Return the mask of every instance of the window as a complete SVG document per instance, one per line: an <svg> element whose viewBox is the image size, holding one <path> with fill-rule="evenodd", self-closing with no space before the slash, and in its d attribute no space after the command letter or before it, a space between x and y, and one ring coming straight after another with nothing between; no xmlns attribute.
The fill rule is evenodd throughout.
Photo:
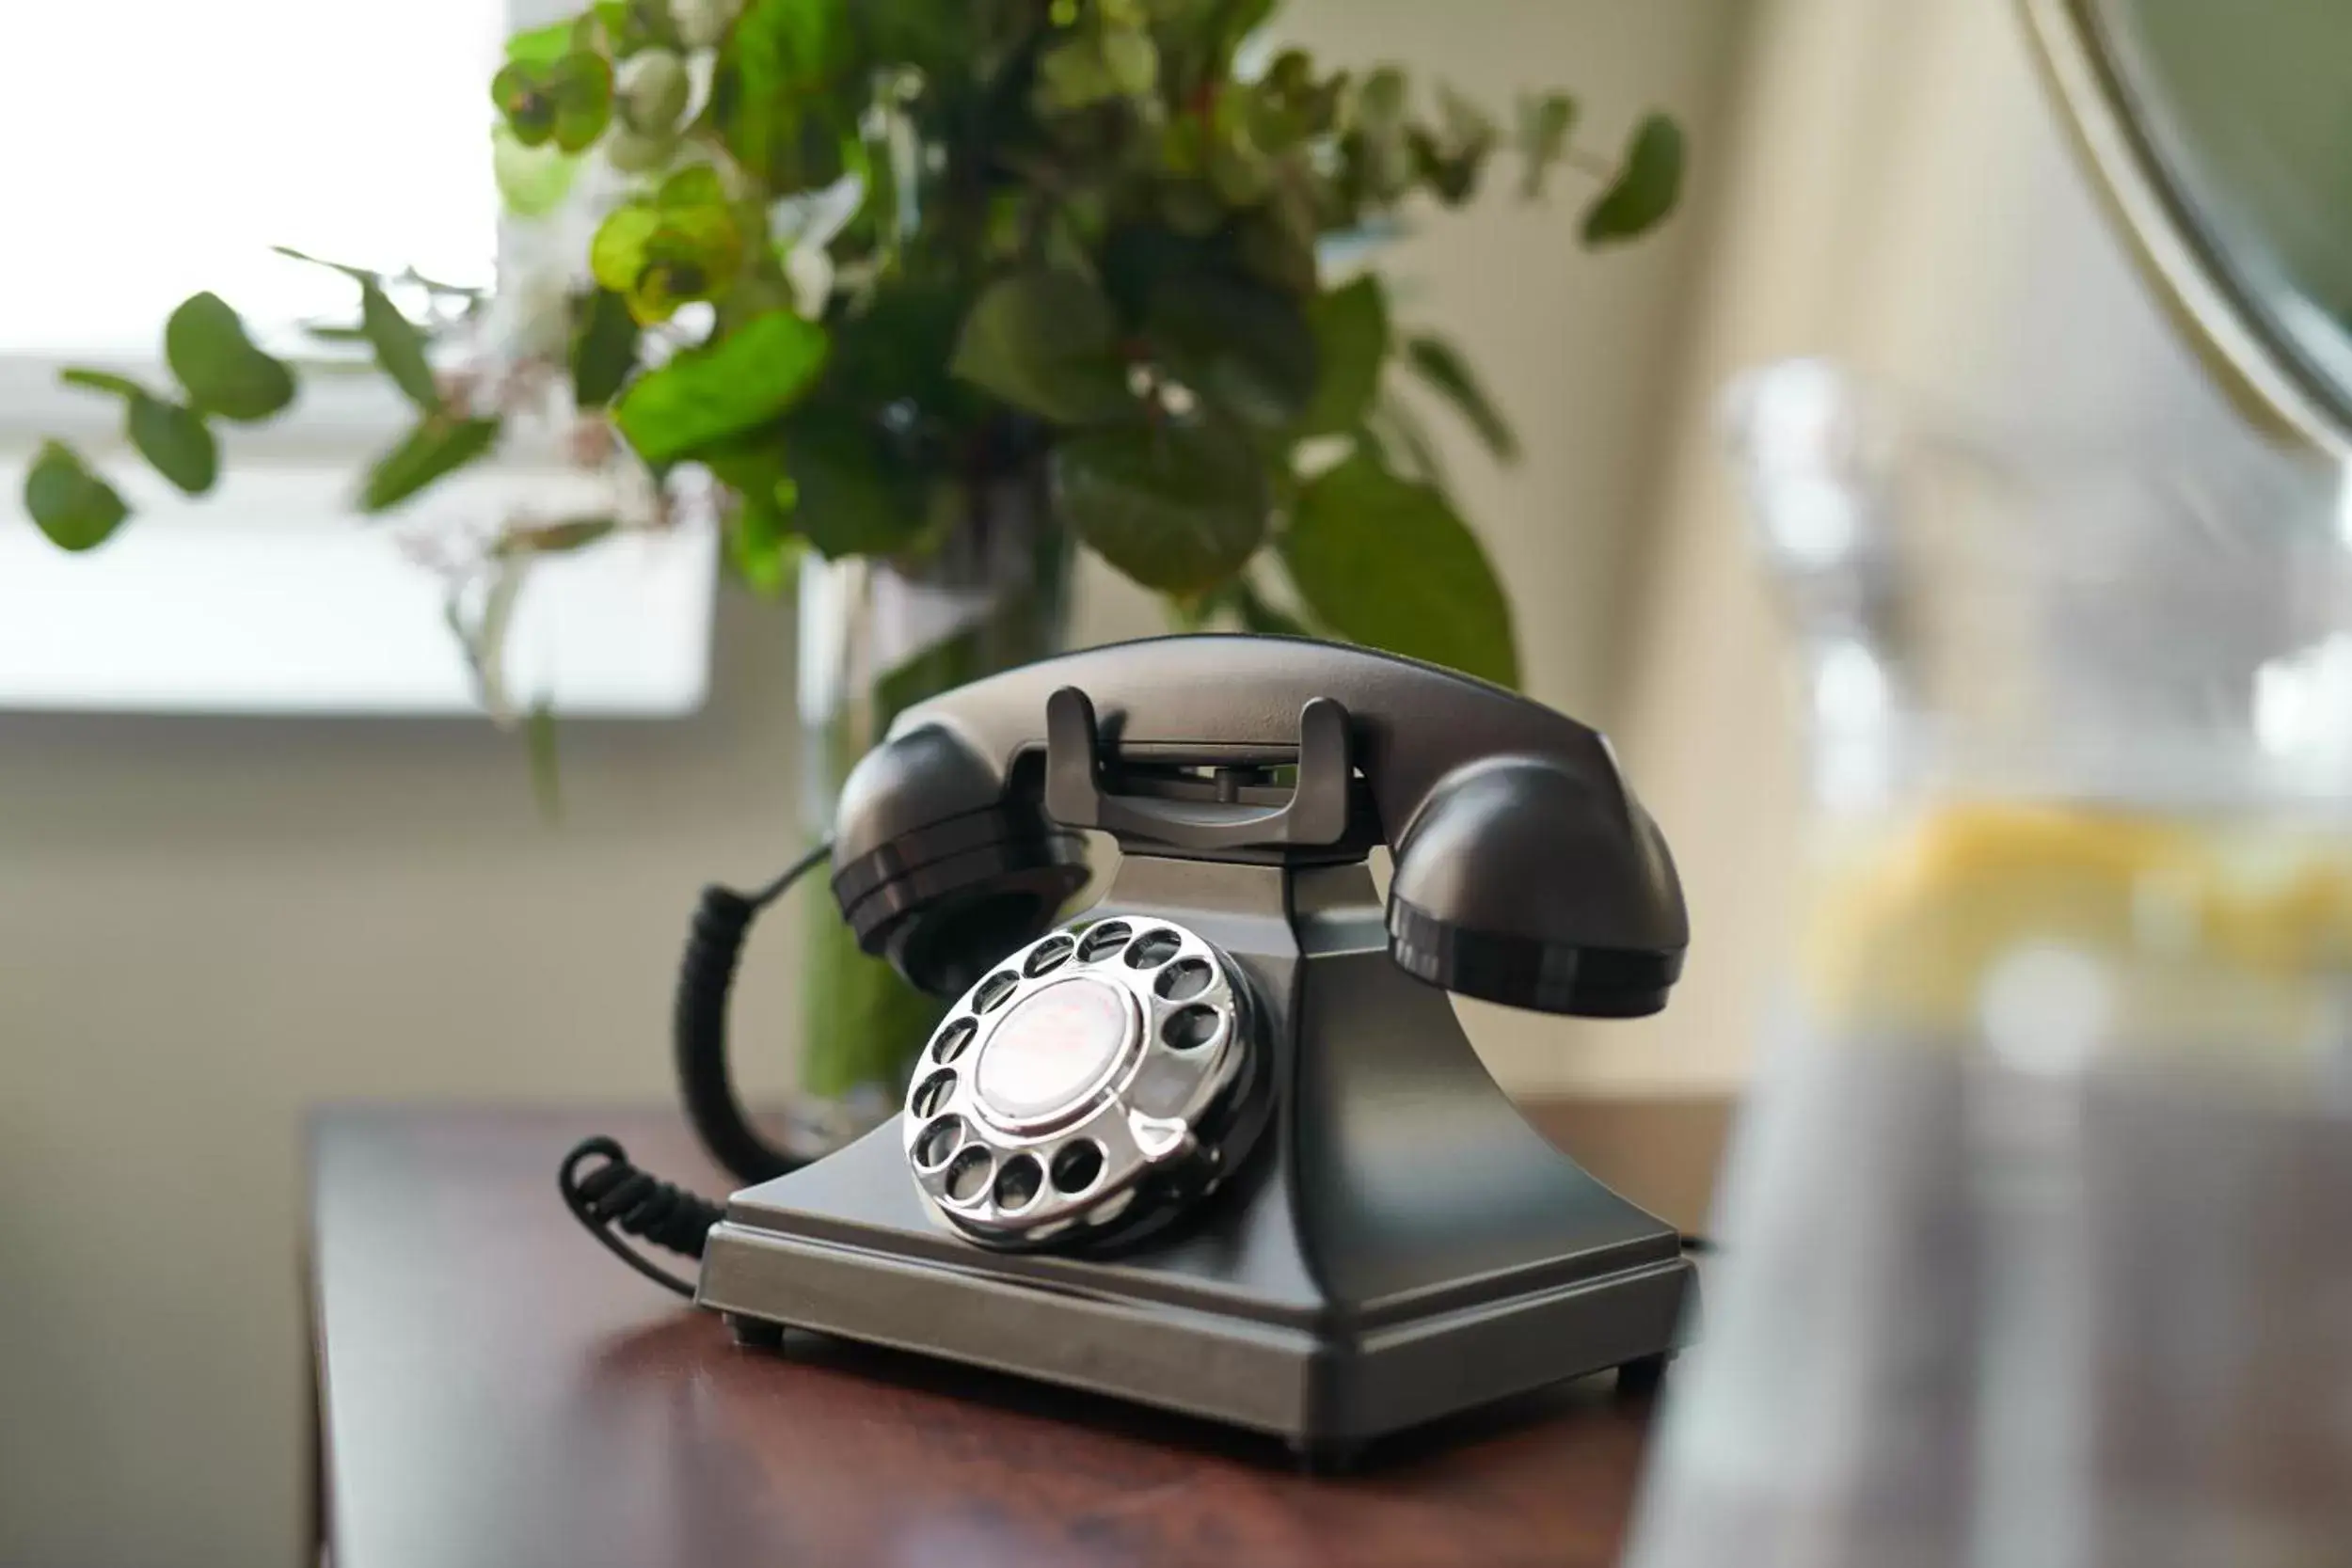
<svg viewBox="0 0 2352 1568"><path fill-rule="evenodd" d="M224 481L201 501L177 497L119 443L119 405L56 386L59 363L100 362L166 386L157 348L164 316L191 291L221 293L274 348L292 350L302 320L353 315L347 282L272 254L271 245L475 284L490 280L498 249L498 206L488 161L488 79L509 24L501 0L409 0L387 8L290 0L135 0L128 6L39 5L10 18L8 56L0 65L0 144L11 150L5 182L21 224L0 283L0 708L438 713L473 707L472 680L441 616L442 581L414 559L420 534L519 505L549 517L596 503L588 480L548 454L502 455L434 490L392 520L364 521L346 508L358 470L406 423L396 397L372 378L307 375L301 404L274 426L224 431ZM705 691L716 548L707 528L637 538L536 566L516 608L506 663L512 691L574 714L668 714L692 710ZM76 441L139 513L106 546L79 558L55 552L24 518L18 498L31 451L49 434Z"/></svg>

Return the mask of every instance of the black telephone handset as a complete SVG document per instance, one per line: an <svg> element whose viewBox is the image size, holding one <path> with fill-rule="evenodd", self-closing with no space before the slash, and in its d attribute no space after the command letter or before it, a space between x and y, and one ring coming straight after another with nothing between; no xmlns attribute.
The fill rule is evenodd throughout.
<svg viewBox="0 0 2352 1568"><path fill-rule="evenodd" d="M850 776L835 814L834 892L866 951L886 955L915 985L946 994L963 989L1008 948L1039 934L1085 877L1076 827L1109 831L1126 846L1193 853L1368 847L1361 809L1371 809L1369 836L1396 849L1388 919L1392 957L1409 973L1444 989L1515 1006L1574 1014L1632 1016L1659 1010L1678 972L1689 931L1678 883L1661 834L1625 785L1605 739L1588 727L1515 694L1449 671L1355 647L1254 636L1183 636L1093 649L984 679L908 710ZM1270 791L1247 780L1281 767L1296 773L1280 805L1248 804L1237 796ZM1199 770L1222 770L1231 800L1200 799Z"/></svg>
<svg viewBox="0 0 2352 1568"><path fill-rule="evenodd" d="M775 1343L787 1323L917 1350L1255 1426L1327 1458L1375 1434L1546 1382L1612 1366L1650 1374L1684 1337L1693 1275L1674 1229L1598 1184L1528 1126L1477 1060L1442 990L1547 1011L1622 1018L1657 1011L1677 976L1689 933L1672 858L1597 733L1511 692L1437 668L1349 646L1253 636L1178 636L1079 652L982 680L904 711L850 776L835 811L831 887L860 944L950 1004L914 1066L901 1117L837 1152L793 1169L748 1128L726 1083L721 1017L744 924L782 888L707 897L679 999L679 1065L691 1117L721 1160L765 1175L717 1211L631 1168L613 1147L583 1145L564 1169L565 1198L608 1245L659 1278L611 1233L706 1238L695 1295L751 1342ZM1101 900L1073 919L1062 909L1088 880L1085 831L1111 833L1121 855ZM1384 904L1366 861L1384 843L1395 858Z"/></svg>

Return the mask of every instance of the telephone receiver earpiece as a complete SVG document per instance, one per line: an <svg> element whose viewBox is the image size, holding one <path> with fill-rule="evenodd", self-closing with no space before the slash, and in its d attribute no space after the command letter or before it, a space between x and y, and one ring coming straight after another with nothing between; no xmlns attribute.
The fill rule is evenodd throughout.
<svg viewBox="0 0 2352 1568"><path fill-rule="evenodd" d="M1207 859L1361 853L1384 840L1396 849L1388 920L1392 958L1409 974L1448 990L1522 1008L1617 1018L1657 1012L1677 976L1689 932L1679 885L1661 834L1622 782L1606 744L1595 732L1526 699L1453 673L1354 647L1263 637L1183 636L1089 650L990 677L908 710L850 777L836 813L834 891L864 950L888 958L914 985L953 996L1004 955L1040 936L1086 878L1081 827L1111 832L1126 848ZM1295 784L1278 803L1205 795L1200 773L1262 778L1273 767L1294 768Z"/></svg>
<svg viewBox="0 0 2352 1568"><path fill-rule="evenodd" d="M1013 788L944 724L899 726L852 770L836 809L833 887L842 912L865 951L888 959L912 985L935 995L952 995L965 989L998 958L1040 935L1089 877L1081 835L1049 821L1035 796Z"/></svg>
<svg viewBox="0 0 2352 1568"><path fill-rule="evenodd" d="M1661 835L1645 811L1627 795L1607 793L1548 760L1506 755L1468 764L1440 782L1397 845L1388 907L1391 956L1409 973L1441 989L1519 1008L1594 1017L1636 1017L1661 1011L1678 974L1689 935L1677 879Z"/></svg>

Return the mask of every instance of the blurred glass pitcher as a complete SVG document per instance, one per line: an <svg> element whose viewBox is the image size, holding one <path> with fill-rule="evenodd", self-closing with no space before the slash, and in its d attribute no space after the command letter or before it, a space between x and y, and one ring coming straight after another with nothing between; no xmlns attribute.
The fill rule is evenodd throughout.
<svg viewBox="0 0 2352 1568"><path fill-rule="evenodd" d="M1816 361L1759 371L1734 390L1728 418L1762 554L1791 610L1816 800L1800 951L1724 1176L1704 1343L1677 1369L1629 1560L1635 1568L2352 1564L2352 519L2336 472L2256 444L2075 450L1952 420L1883 396Z"/></svg>

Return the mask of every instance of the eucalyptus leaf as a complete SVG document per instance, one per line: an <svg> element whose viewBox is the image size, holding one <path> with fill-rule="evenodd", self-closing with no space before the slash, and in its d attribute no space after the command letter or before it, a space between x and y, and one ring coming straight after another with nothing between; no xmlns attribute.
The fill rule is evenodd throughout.
<svg viewBox="0 0 2352 1568"><path fill-rule="evenodd" d="M554 135L556 107L548 78L555 60L513 59L494 74L490 87L491 97L503 125L519 145L536 149L548 143Z"/></svg>
<svg viewBox="0 0 2352 1568"><path fill-rule="evenodd" d="M1510 687L1518 676L1508 600L1478 541L1437 490L1391 475L1368 456L1359 454L1307 483L1279 548L1293 582L1316 618L1348 640L1438 663Z"/></svg>
<svg viewBox="0 0 2352 1568"><path fill-rule="evenodd" d="M1586 244L1597 245L1630 239L1653 230L1671 214L1679 198L1684 169L1684 137L1677 124L1666 117L1651 114L1637 126L1615 180L1587 212L1582 229Z"/></svg>
<svg viewBox="0 0 2352 1568"><path fill-rule="evenodd" d="M212 490L218 474L218 447L210 427L200 416L186 407L151 396L141 390L127 401L126 432L134 446L157 472L183 493L194 497Z"/></svg>
<svg viewBox="0 0 2352 1568"><path fill-rule="evenodd" d="M505 210L522 218L544 217L559 208L570 193L580 171L582 159L550 145L528 146L518 139L509 125L502 121L493 125L492 172Z"/></svg>
<svg viewBox="0 0 2352 1568"><path fill-rule="evenodd" d="M699 165L671 177L653 198L623 204L607 214L590 243L590 271L599 284L624 296L634 318L648 325L665 320L684 302L721 297L730 290L743 262L748 242L714 170Z"/></svg>
<svg viewBox="0 0 2352 1568"><path fill-rule="evenodd" d="M574 24L568 19L515 33L507 39L503 52L507 60L532 66L548 66L571 52Z"/></svg>
<svg viewBox="0 0 2352 1568"><path fill-rule="evenodd" d="M1518 102L1518 143L1523 165L1519 197L1525 201L1541 198L1550 168L1565 155L1576 115L1576 102L1565 93L1550 92L1537 95L1523 95Z"/></svg>
<svg viewBox="0 0 2352 1568"><path fill-rule="evenodd" d="M795 531L828 560L855 555L886 556L905 547L922 529L924 520L922 489L893 468L875 436L847 419L794 419L787 437L787 468L795 504L790 515Z"/></svg>
<svg viewBox="0 0 2352 1568"><path fill-rule="evenodd" d="M576 407L583 409L602 408L615 396L636 364L641 329L622 296L606 288L588 293L575 307L576 318L570 344L570 364Z"/></svg>
<svg viewBox="0 0 2352 1568"><path fill-rule="evenodd" d="M135 381L113 372L85 367L67 367L59 371L58 380L65 385L127 399L146 395L146 389Z"/></svg>
<svg viewBox="0 0 2352 1568"><path fill-rule="evenodd" d="M1408 338L1406 344L1406 363L1427 385L1454 406L1498 459L1509 464L1518 460L1520 450L1515 434L1458 351L1443 339L1424 334Z"/></svg>
<svg viewBox="0 0 2352 1568"><path fill-rule="evenodd" d="M254 345L236 312L215 294L202 292L185 300L171 313L164 332L167 362L195 409L241 422L254 422L274 417L294 401L295 382L289 367Z"/></svg>
<svg viewBox="0 0 2352 1568"><path fill-rule="evenodd" d="M1200 420L1184 424L1106 430L1072 436L1057 444L1049 463L1053 495L1059 515L1111 564L1145 587L1178 594L1203 593L1230 579L1257 550L1264 535L1268 505L1264 468L1245 435L1220 420Z"/></svg>
<svg viewBox="0 0 2352 1568"><path fill-rule="evenodd" d="M803 542L791 531L788 515L775 503L745 498L729 520L726 535L729 562L739 578L759 596L772 599L781 597L792 582Z"/></svg>
<svg viewBox="0 0 2352 1568"><path fill-rule="evenodd" d="M109 483L93 472L72 450L54 440L44 442L27 470L23 492L24 504L35 523L56 546L72 551L87 551L104 542L129 515L129 508Z"/></svg>
<svg viewBox="0 0 2352 1568"><path fill-rule="evenodd" d="M1359 425L1378 388L1381 370L1389 352L1390 332L1385 293L1377 277L1368 273L1343 287L1318 296L1307 312L1316 348L1317 378L1313 395L1298 426L1302 436L1343 434Z"/></svg>
<svg viewBox="0 0 2352 1568"><path fill-rule="evenodd" d="M431 412L442 406L441 393L427 358L425 339L421 331L398 309L374 280L361 282L361 326L379 367L410 402L422 411Z"/></svg>
<svg viewBox="0 0 2352 1568"><path fill-rule="evenodd" d="M498 419L454 419L442 414L427 414L401 441L376 460L366 475L358 499L359 511L374 515L398 506L434 483L488 452L501 432Z"/></svg>
<svg viewBox="0 0 2352 1568"><path fill-rule="evenodd" d="M1317 341L1306 319L1291 297L1246 277L1211 272L1196 272L1173 277L1153 293L1145 319L1144 337L1171 371L1200 394L1257 429L1287 429L1304 412L1317 388Z"/></svg>
<svg viewBox="0 0 2352 1568"><path fill-rule="evenodd" d="M702 450L774 420L796 404L815 383L826 361L829 344L824 329L786 309L757 315L705 347L686 351L631 382L613 408L614 422L644 461L658 466L699 455Z"/></svg>
<svg viewBox="0 0 2352 1568"><path fill-rule="evenodd" d="M749 0L729 36L721 57L712 108L733 157L771 189L780 193L824 183L838 173L840 132L827 123L842 108L832 100L853 70L855 36L850 21L848 0Z"/></svg>
<svg viewBox="0 0 2352 1568"><path fill-rule="evenodd" d="M566 152L582 152L599 139L612 120L614 90L612 65L600 55L585 51L574 51L550 67L546 82L555 108L550 130L555 144Z"/></svg>
<svg viewBox="0 0 2352 1568"><path fill-rule="evenodd" d="M1108 305L1094 285L1073 272L1035 269L1000 279L984 292L965 318L952 361L953 374L1018 407L1063 424L1081 425L1131 418L1137 411L1116 344L1116 324Z"/></svg>

